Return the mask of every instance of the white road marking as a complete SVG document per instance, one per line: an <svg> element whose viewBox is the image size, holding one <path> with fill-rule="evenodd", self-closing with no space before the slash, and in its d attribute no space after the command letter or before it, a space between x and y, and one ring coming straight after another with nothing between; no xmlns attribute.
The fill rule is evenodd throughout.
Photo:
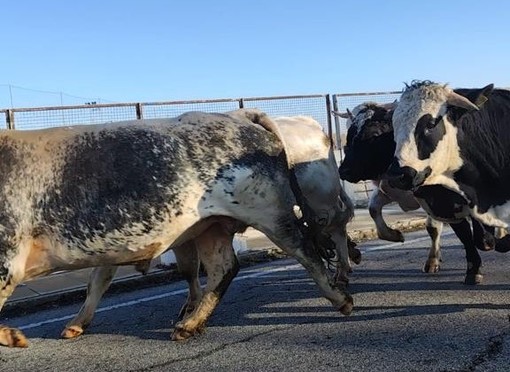
<svg viewBox="0 0 510 372"><path fill-rule="evenodd" d="M120 308L128 307L142 303L158 300L163 298L170 297L187 293L189 289L181 289L162 294L147 297L129 301L113 305L98 308L94 313L98 313L110 311ZM263 276L278 272L294 269L302 267L300 264L292 264L268 270L265 270L241 276L235 278L234 281L240 281ZM24 330L36 328L49 324L60 322L74 318L76 314L74 314L46 320L17 327L20 330Z"/></svg>
<svg viewBox="0 0 510 372"><path fill-rule="evenodd" d="M162 294L151 296L104 307L98 308L95 313L108 312L120 308L128 307L142 303L158 300L163 298L170 297L187 293L189 289L181 289ZM428 240L431 238L427 236L428 237L417 238L403 242L393 243L372 247L362 248L362 252L366 253L388 249L405 249L404 245ZM240 276L235 278L234 281L240 281L263 276L278 272L285 271L291 269L301 268L301 264L292 264L271 269ZM37 328L49 324L60 322L74 318L76 314L72 314L39 322L33 323L18 327L18 329L23 330ZM442 234L443 237L454 234L452 232L447 232Z"/></svg>
<svg viewBox="0 0 510 372"><path fill-rule="evenodd" d="M425 236L427 237L423 237L410 240L406 240L405 242L401 242L391 243L383 245L379 245L374 247L368 247L364 248L362 247L359 249L363 252L361 253L366 253L383 250L390 249L388 248L395 249L406 249L408 248L403 246L406 245L410 243L415 243L423 241L430 240L430 236ZM441 237L445 237L454 234L454 233L455 232L451 231L442 234Z"/></svg>

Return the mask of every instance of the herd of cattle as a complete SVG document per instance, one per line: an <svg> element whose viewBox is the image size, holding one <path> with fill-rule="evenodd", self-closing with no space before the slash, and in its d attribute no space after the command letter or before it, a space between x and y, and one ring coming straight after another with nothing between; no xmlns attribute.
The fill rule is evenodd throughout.
<svg viewBox="0 0 510 372"><path fill-rule="evenodd" d="M346 289L352 262L359 262L360 254L347 236L347 225L353 216L353 205L341 186L341 178L347 181L373 180L377 186L368 206L382 240L403 241L403 234L388 227L382 216L382 207L395 200L405 211L421 207L428 213L427 228L433 243L423 271L437 272L440 264L440 235L443 224L448 222L465 247L467 263L466 284L478 284L482 279L478 250L510 251L510 236L505 233L510 215L510 140L510 91L495 89L490 85L481 89L451 89L445 85L424 81L407 85L399 101L392 104L364 103L341 115L349 121L345 157L338 169L331 143L317 122L305 116L271 118L259 110L243 109L222 114L190 112L173 119L155 119L31 131L1 131L0 140L0 310L19 283L60 270L93 267L85 302L77 315L64 327L63 338L79 337L90 322L119 265L133 265L143 273L151 260L170 248L175 252L178 266L189 285L189 294L171 338L179 341L200 332L240 268L232 246L233 236L250 226L263 232L271 241L302 264L322 292L343 315L351 314L354 300ZM17 329L0 325L0 346L27 347L27 338ZM202 262L207 274L207 283L202 289L197 275ZM337 268L334 276L328 268L333 262Z"/></svg>

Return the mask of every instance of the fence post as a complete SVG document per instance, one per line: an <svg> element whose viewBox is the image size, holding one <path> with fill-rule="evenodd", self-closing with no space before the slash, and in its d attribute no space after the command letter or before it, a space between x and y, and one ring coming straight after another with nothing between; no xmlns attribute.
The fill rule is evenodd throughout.
<svg viewBox="0 0 510 372"><path fill-rule="evenodd" d="M14 113L11 109L7 109L5 113L6 117L6 125L7 129L11 129L11 130L15 129L14 117Z"/></svg>
<svg viewBox="0 0 510 372"><path fill-rule="evenodd" d="M328 94L327 93L325 97L326 101L327 118L328 134L330 141L331 146L333 149L335 148L333 138L332 128L331 115L332 117L331 108L331 104L330 95Z"/></svg>
<svg viewBox="0 0 510 372"><path fill-rule="evenodd" d="M339 119L337 115L334 115L335 126L336 138L336 142L337 148L341 150L342 146L341 141L340 126ZM333 110L337 112L338 112L338 103L337 96L333 94Z"/></svg>
<svg viewBox="0 0 510 372"><path fill-rule="evenodd" d="M136 111L136 117L138 120L143 119L143 108L141 103L136 103L135 107Z"/></svg>
<svg viewBox="0 0 510 372"><path fill-rule="evenodd" d="M244 108L244 100L245 99L241 98L239 100L239 107L240 109Z"/></svg>

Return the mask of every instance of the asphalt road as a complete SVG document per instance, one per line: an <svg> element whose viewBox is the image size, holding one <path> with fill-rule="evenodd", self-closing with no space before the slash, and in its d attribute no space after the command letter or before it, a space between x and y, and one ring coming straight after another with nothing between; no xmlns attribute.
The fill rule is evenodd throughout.
<svg viewBox="0 0 510 372"><path fill-rule="evenodd" d="M18 318L2 319L2 323L22 328L31 341L28 349L0 348L0 365L4 371L341 371L510 371L510 255L484 251L484 284L471 288L462 284L465 267L464 254L457 240L447 232L443 239L443 265L440 274L422 274L421 268L426 258L429 241L423 232L407 234L405 245L376 241L360 245L364 253L363 261L352 274L350 289L354 296L355 308L351 316L345 317L336 312L320 294L304 270L292 258L251 267L241 271L212 318L206 333L182 343L169 341L173 323L186 295L183 282L106 297L101 304L101 308L85 335L75 340L60 340L59 335L68 319L77 311L79 304L39 312Z"/></svg>

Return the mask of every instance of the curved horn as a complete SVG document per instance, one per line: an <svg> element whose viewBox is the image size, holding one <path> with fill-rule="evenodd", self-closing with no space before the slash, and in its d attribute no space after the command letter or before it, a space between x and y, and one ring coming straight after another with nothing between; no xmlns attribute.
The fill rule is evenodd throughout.
<svg viewBox="0 0 510 372"><path fill-rule="evenodd" d="M347 115L348 113L348 118L352 120L350 121L354 121L354 116L350 110L348 109L346 109Z"/></svg>
<svg viewBox="0 0 510 372"><path fill-rule="evenodd" d="M448 94L447 98L447 102L449 105L458 107L463 108L469 111L474 110L479 110L479 108L465 97L452 91Z"/></svg>
<svg viewBox="0 0 510 372"><path fill-rule="evenodd" d="M344 113L337 111L331 111L333 115L337 116L341 118L346 119L350 118L349 114L348 112Z"/></svg>
<svg viewBox="0 0 510 372"><path fill-rule="evenodd" d="M398 102L396 99L395 101L391 103L381 104L381 108L382 107L387 110L390 111L395 109L398 103Z"/></svg>

